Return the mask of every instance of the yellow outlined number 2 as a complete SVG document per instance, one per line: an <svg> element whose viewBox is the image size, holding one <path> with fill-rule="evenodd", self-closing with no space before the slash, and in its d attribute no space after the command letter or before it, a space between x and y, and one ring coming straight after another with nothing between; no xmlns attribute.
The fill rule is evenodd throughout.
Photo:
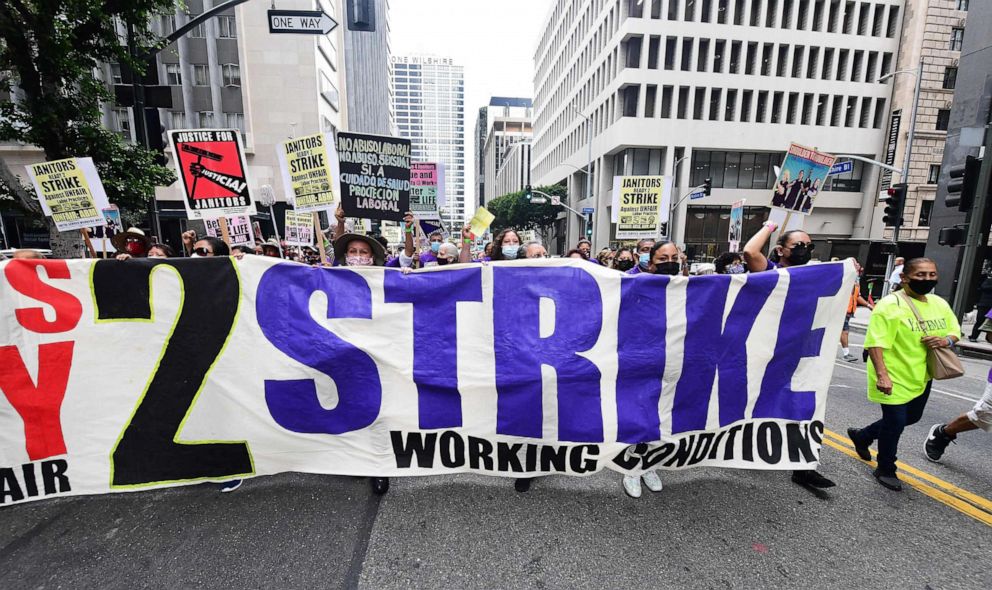
<svg viewBox="0 0 992 590"><path fill-rule="evenodd" d="M255 473L247 442L241 441L179 441L179 436L212 367L223 351L236 322L240 298L240 280L232 258L218 257L198 260L189 259L100 260L93 264L91 280L97 322L152 321L151 277L156 270L165 269L176 273L180 278L182 297L180 309L165 342L156 367L111 455L111 488L122 488L201 480L218 480Z"/></svg>

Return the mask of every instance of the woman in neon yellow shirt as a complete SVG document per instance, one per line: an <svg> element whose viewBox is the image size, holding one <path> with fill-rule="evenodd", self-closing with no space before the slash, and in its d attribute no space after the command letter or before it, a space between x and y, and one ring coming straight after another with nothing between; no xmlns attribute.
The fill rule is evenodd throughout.
<svg viewBox="0 0 992 590"><path fill-rule="evenodd" d="M928 258L917 258L906 262L901 277L902 290L882 298L876 305L870 320L864 344L872 361L868 368L868 400L881 404L882 419L862 429L848 428L848 433L860 457L867 461L872 459L868 448L873 441L878 440L877 467L873 475L886 488L899 492L902 486L896 474L896 453L900 437L905 427L917 423L921 418L929 396L932 381L927 366L927 350L951 346L960 339L960 326L952 310L945 300L931 293L937 282L938 275L935 263ZM916 307L925 325L921 327L910 305Z"/></svg>

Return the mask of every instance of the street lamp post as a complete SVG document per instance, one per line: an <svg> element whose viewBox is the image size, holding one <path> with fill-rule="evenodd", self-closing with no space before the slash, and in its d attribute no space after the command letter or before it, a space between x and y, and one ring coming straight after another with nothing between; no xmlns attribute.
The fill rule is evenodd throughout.
<svg viewBox="0 0 992 590"><path fill-rule="evenodd" d="M586 121L587 131L587 155L586 178L586 198L591 200L592 196L592 143L593 139L592 130L592 121L590 117L584 114L574 105L570 105L573 111ZM581 214L584 220L586 220L585 214Z"/></svg>
<svg viewBox="0 0 992 590"><path fill-rule="evenodd" d="M667 224L667 228L668 239L674 242L675 238L674 233L674 217L678 206L684 199L684 197L676 202L673 199L670 203L669 212L669 218ZM678 159L677 159L673 165L673 180L674 190L678 191L678 185L679 177L678 172L679 168L678 167L681 162L688 159L689 155L685 155Z"/></svg>
<svg viewBox="0 0 992 590"><path fill-rule="evenodd" d="M906 74L915 73L916 78L908 132L902 174L902 181L908 184L908 180L919 102L923 70L923 59L921 58L916 70L900 70L878 78L879 83L900 74ZM888 256L883 287L883 297L889 293L889 279L893 271L896 252L892 251ZM901 221L893 226L893 242L898 249L898 241Z"/></svg>

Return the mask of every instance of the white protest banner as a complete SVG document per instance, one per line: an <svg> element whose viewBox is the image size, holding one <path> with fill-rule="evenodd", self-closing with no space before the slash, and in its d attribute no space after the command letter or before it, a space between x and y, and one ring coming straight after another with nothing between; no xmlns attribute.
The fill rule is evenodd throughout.
<svg viewBox="0 0 992 590"><path fill-rule="evenodd" d="M199 129L195 130L173 130L168 132L170 143L173 147L174 161L179 178L188 219L205 219L241 215L256 215L255 203L250 192L250 184L240 131L233 129Z"/></svg>
<svg viewBox="0 0 992 590"><path fill-rule="evenodd" d="M614 178L612 213L617 225L615 239L636 239L657 236L661 223L667 220L668 209L662 206L671 188L671 177L661 176L625 176Z"/></svg>
<svg viewBox="0 0 992 590"><path fill-rule="evenodd" d="M313 246L314 242L314 230L313 215L310 213L300 213L290 209L285 210L285 244L291 246Z"/></svg>
<svg viewBox="0 0 992 590"><path fill-rule="evenodd" d="M815 204L815 200L823 185L835 161L835 156L792 143L780 170L773 191L771 206L803 214L810 214Z"/></svg>
<svg viewBox="0 0 992 590"><path fill-rule="evenodd" d="M69 158L61 160L40 163L26 166L27 171L38 196L40 205L45 215L51 217L59 231L67 231L78 230L89 227L101 227L106 223L101 210L110 208L105 191L95 166L91 158Z"/></svg>
<svg viewBox="0 0 992 590"><path fill-rule="evenodd" d="M336 206L338 190L339 166L334 139L328 133L319 133L313 135L292 139L280 144L277 150L284 185L291 194L294 207L299 213L305 213L323 210L330 211Z"/></svg>
<svg viewBox="0 0 992 590"><path fill-rule="evenodd" d="M9 260L0 263L0 506L48 497L130 491L293 471L387 477L473 472L510 477L590 474L605 468L627 473L698 466L780 470L809 469L817 465L836 346L856 272L850 260L743 275L684 277L625 275L578 259L521 260L484 265L456 264L403 274L397 269L362 267L322 268L251 255L239 261L228 257L114 260Z"/></svg>
<svg viewBox="0 0 992 590"><path fill-rule="evenodd" d="M248 216L233 216L225 218L229 237L229 246L245 245L254 247L255 243L255 237L253 225ZM204 220L207 235L214 237L221 238L222 234L219 223L220 219L209 218Z"/></svg>

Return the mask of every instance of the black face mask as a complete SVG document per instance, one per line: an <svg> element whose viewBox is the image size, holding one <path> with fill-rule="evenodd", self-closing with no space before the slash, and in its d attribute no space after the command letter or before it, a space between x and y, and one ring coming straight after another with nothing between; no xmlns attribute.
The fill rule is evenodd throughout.
<svg viewBox="0 0 992 590"><path fill-rule="evenodd" d="M810 261L812 255L812 251L807 249L805 246L798 246L792 248L789 252L788 259L790 266L804 265Z"/></svg>
<svg viewBox="0 0 992 590"><path fill-rule="evenodd" d="M445 265L449 264L449 260L446 258L441 257L437 258L437 264L440 265Z"/></svg>
<svg viewBox="0 0 992 590"><path fill-rule="evenodd" d="M909 280L908 283L909 288L915 293L919 295L925 295L930 293L936 286L938 281L936 280Z"/></svg>
<svg viewBox="0 0 992 590"><path fill-rule="evenodd" d="M615 265L618 270L625 271L629 270L634 267L636 261L629 259L623 259L625 260L620 260L615 263Z"/></svg>
<svg viewBox="0 0 992 590"><path fill-rule="evenodd" d="M681 268L680 262L675 261L668 262L663 262L655 265L655 274L677 276Z"/></svg>

